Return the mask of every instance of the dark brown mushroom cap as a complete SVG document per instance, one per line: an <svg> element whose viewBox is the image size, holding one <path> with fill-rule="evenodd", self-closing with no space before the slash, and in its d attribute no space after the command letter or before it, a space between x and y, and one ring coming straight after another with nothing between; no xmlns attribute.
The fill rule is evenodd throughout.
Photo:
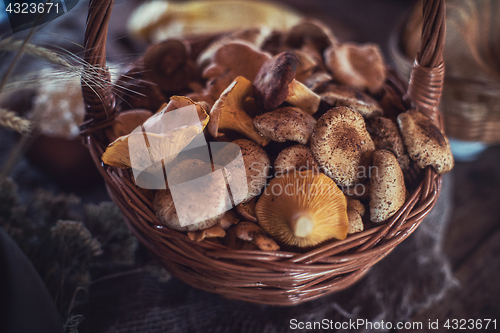
<svg viewBox="0 0 500 333"><path fill-rule="evenodd" d="M383 111L377 101L357 89L349 87L332 84L328 84L324 89L324 92L320 94L322 100L331 106L347 106L352 108L359 112L363 117L368 118L382 115Z"/></svg>
<svg viewBox="0 0 500 333"><path fill-rule="evenodd" d="M400 114L397 119L399 128L402 134L404 144L411 159L415 161L418 166L422 169L429 165L434 167L438 174L443 174L450 171L453 167L454 161L450 146L447 138L432 121L422 113L415 110L410 111Z"/></svg>
<svg viewBox="0 0 500 333"><path fill-rule="evenodd" d="M298 61L297 57L292 52L282 52L264 63L260 69L254 81L253 87L254 89L254 96L256 104L265 111L270 111L275 109L284 102L288 96L289 92L288 86L295 77Z"/></svg>
<svg viewBox="0 0 500 333"><path fill-rule="evenodd" d="M316 121L312 116L295 107L283 107L255 117L253 121L254 126L260 134L269 139L277 142L294 141L303 144L308 144Z"/></svg>
<svg viewBox="0 0 500 333"><path fill-rule="evenodd" d="M341 106L330 109L317 122L311 138L311 150L315 158L321 166L322 170L340 186L351 186L357 184L360 180L360 175L366 174L370 164L371 156L375 148L369 134L366 130L364 119L359 113L348 107Z"/></svg>
<svg viewBox="0 0 500 333"><path fill-rule="evenodd" d="M146 79L155 83L164 91L178 91L186 87L191 80L196 74L195 64L190 58L190 45L179 40L171 39L151 46L145 53L143 62L145 70L144 74Z"/></svg>

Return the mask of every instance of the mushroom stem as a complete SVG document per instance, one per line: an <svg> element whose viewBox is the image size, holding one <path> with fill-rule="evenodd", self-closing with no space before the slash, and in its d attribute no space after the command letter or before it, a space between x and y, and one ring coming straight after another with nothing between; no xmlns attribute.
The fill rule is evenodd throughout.
<svg viewBox="0 0 500 333"><path fill-rule="evenodd" d="M311 234L313 229L314 225L313 217L309 213L305 212L301 212L293 215L290 222L291 229L292 229L296 237L306 237Z"/></svg>
<svg viewBox="0 0 500 333"><path fill-rule="evenodd" d="M294 79L288 86L289 90L289 94L285 101L299 108L303 111L312 115L318 110L321 99L321 97L315 93L302 83Z"/></svg>

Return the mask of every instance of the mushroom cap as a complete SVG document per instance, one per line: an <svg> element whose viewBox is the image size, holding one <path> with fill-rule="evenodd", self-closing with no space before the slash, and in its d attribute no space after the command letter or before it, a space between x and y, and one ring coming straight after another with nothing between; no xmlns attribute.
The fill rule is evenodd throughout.
<svg viewBox="0 0 500 333"><path fill-rule="evenodd" d="M251 28L242 30L238 30L233 32L229 34L224 35L214 41L201 52L197 59L197 64L202 67L207 62L213 60L218 49L225 45L232 43L236 43L245 44L255 49L260 49L263 43L269 36L271 32L270 30L264 27L257 28Z"/></svg>
<svg viewBox="0 0 500 333"><path fill-rule="evenodd" d="M298 61L297 57L291 52L282 52L265 62L260 69L254 81L253 87L254 89L254 96L256 104L265 111L270 111L275 109L285 101L289 94L288 86L295 77Z"/></svg>
<svg viewBox="0 0 500 333"><path fill-rule="evenodd" d="M256 200L255 196L254 198L253 198L247 202L238 204L236 207L236 212L237 212L239 216L241 216L244 220L256 223L257 221L255 210Z"/></svg>
<svg viewBox="0 0 500 333"><path fill-rule="evenodd" d="M316 90L326 83L332 80L333 79L331 75L326 72L316 72L311 75L303 80L304 85L305 85L311 90L316 92Z"/></svg>
<svg viewBox="0 0 500 333"><path fill-rule="evenodd" d="M238 139L232 142L240 147L246 172L248 188L248 193L242 202L249 202L253 197L258 196L261 192L262 188L266 185L271 165L268 155L259 145L252 141L244 139ZM223 158L213 158L218 161L223 161Z"/></svg>
<svg viewBox="0 0 500 333"><path fill-rule="evenodd" d="M284 46L294 49L299 49L306 45L312 46L318 51L323 52L328 46L339 43L330 28L318 20L306 19L289 29L284 36L283 41Z"/></svg>
<svg viewBox="0 0 500 333"><path fill-rule="evenodd" d="M343 240L346 236L348 228L348 221L346 209L346 200L344 195L332 180L323 174L314 172L309 170L296 173L287 173L283 177L273 178L264 192L257 202L256 211L259 225L275 239L289 246L310 247L331 239Z"/></svg>
<svg viewBox="0 0 500 333"><path fill-rule="evenodd" d="M243 221L232 227L228 230L225 244L229 247L233 249L251 250L258 249L265 251L275 251L279 250L279 245L260 227L256 224L251 222Z"/></svg>
<svg viewBox="0 0 500 333"><path fill-rule="evenodd" d="M337 81L345 85L363 90L367 89L372 93L377 93L381 88L386 78L386 70L381 50L376 44L368 44L360 45L352 43L346 43L339 45L334 45L325 50L324 55L326 65L330 70Z"/></svg>
<svg viewBox="0 0 500 333"><path fill-rule="evenodd" d="M116 140L116 138L130 134L136 127L144 123L147 119L153 115L152 111L141 109L134 109L121 112L118 114L112 126L112 135Z"/></svg>
<svg viewBox="0 0 500 333"><path fill-rule="evenodd" d="M260 51L248 44L237 42L233 42L222 46L216 51L211 63L203 70L202 77L208 80L208 86L217 86L219 90L211 92L216 96L220 95L229 84L238 76L242 76L253 83L257 74L265 62L271 58L270 54Z"/></svg>
<svg viewBox="0 0 500 333"><path fill-rule="evenodd" d="M349 223L348 234L353 234L364 230L364 225L362 219L363 214L364 215L365 211L365 207L359 200L347 197L346 196L347 202L347 212Z"/></svg>
<svg viewBox="0 0 500 333"><path fill-rule="evenodd" d="M219 130L233 130L257 142L262 145L266 145L269 141L258 133L253 124L252 120L244 110L243 105L246 98L251 92L252 86L250 81L243 77L239 76L229 85L212 107L210 113L210 120L208 124L208 132L215 138L220 137Z"/></svg>
<svg viewBox="0 0 500 333"><path fill-rule="evenodd" d="M397 120L402 137L410 158L416 162L417 166L423 169L429 165L433 166L439 175L450 171L453 167L454 161L448 141L446 137L427 116L415 110L411 110L398 116Z"/></svg>
<svg viewBox="0 0 500 333"><path fill-rule="evenodd" d="M309 143L316 120L310 115L295 107L283 107L255 117L253 121L254 126L261 135L271 140L279 142L294 141L305 145Z"/></svg>
<svg viewBox="0 0 500 333"><path fill-rule="evenodd" d="M302 145L295 145L282 150L279 154L275 161L274 166L276 177L287 172L294 172L306 170L313 170L319 173L319 166L314 158L312 153L309 147Z"/></svg>
<svg viewBox="0 0 500 333"><path fill-rule="evenodd" d="M383 117L376 117L367 120L366 127L371 136L377 150L381 150L382 149L391 151L396 157L404 173L408 169L410 164L410 159L404 148L403 141L396 124L390 119Z"/></svg>
<svg viewBox="0 0 500 333"><path fill-rule="evenodd" d="M188 237L193 241L199 242L205 239L212 238L220 238L225 237L226 233L224 229L220 226L218 224L214 226L204 230L188 232Z"/></svg>
<svg viewBox="0 0 500 333"><path fill-rule="evenodd" d="M311 150L316 160L321 167L323 172L330 177L340 186L352 186L359 182L360 178L360 171L367 171L371 160L371 155L375 149L373 142L368 132L366 131L364 119L359 113L348 107L340 106L331 109L324 114L317 122L311 138Z"/></svg>
<svg viewBox="0 0 500 333"><path fill-rule="evenodd" d="M144 56L144 70L145 77L155 83L164 91L179 91L186 87L191 80L196 74L195 64L189 59L190 49L189 44L179 40L171 39L166 41L152 45L146 52Z"/></svg>
<svg viewBox="0 0 500 333"><path fill-rule="evenodd" d="M379 150L373 153L373 165L375 168L371 175L370 182L370 218L372 222L377 223L384 222L396 213L404 204L406 197L406 190L403 173L395 156L390 152L386 150Z"/></svg>
<svg viewBox="0 0 500 333"><path fill-rule="evenodd" d="M288 91L289 93L285 101L290 104L299 108L303 111L311 115L315 113L318 109L321 101L321 97L311 90L305 85L294 78L291 82L288 87Z"/></svg>
<svg viewBox="0 0 500 333"><path fill-rule="evenodd" d="M207 217L198 222L189 224L182 226L179 218L172 194L169 190L157 190L155 196L153 203L155 213L160 222L171 229L179 231L197 231L206 229L215 226L224 214L224 212L219 212L224 209L226 204L224 191L228 192L225 187L219 186L211 186L206 188L200 189L192 188L193 196L190 201L186 201L181 205L192 205L191 215L183 217L193 221L203 218L202 213ZM204 202L203 207L208 209L202 212L196 206L198 202ZM189 209L183 209L183 211L189 211Z"/></svg>
<svg viewBox="0 0 500 333"><path fill-rule="evenodd" d="M327 90L320 94L322 100L331 106L347 106L352 108L359 112L364 118L368 118L382 115L383 111L379 104L371 97L354 88L332 84L328 84Z"/></svg>

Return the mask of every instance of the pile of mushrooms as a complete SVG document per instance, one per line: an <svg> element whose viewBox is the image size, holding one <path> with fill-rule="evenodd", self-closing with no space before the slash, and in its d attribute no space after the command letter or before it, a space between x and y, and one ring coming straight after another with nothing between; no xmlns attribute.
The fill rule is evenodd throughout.
<svg viewBox="0 0 500 333"><path fill-rule="evenodd" d="M207 183L206 187L193 189L196 193L189 204L195 207L200 201L212 203L213 210L206 219L185 227L179 220L170 190L175 184L166 183L164 188L149 192L159 222L174 230L185 233L193 241L208 241L223 244L233 249L273 251L280 249L294 250L309 249L331 241L342 240L350 235L390 220L404 204L411 184L408 175L410 169L432 167L440 174L450 171L454 164L446 136L426 116L414 110L400 110L398 105L387 105L385 85L386 69L380 49L374 44L340 43L331 31L320 22L304 20L286 32L272 32L255 29L214 37L189 40L169 40L152 46L133 69L140 76L126 75L119 81L120 87L152 87L153 102L125 97L126 103L121 103L117 122L108 132L111 143L102 158L105 164L130 169L130 158L126 143L131 131L142 124L156 109L147 107L169 100L159 111L165 113L186 105L196 105L202 126L199 130L212 147L215 142L232 143L229 147L211 153L210 162L195 158L172 158L162 167L182 181L187 182L225 167L241 153L240 169L245 170L246 186L245 191L230 186L232 181L241 176L236 169L225 168L226 188Z"/></svg>

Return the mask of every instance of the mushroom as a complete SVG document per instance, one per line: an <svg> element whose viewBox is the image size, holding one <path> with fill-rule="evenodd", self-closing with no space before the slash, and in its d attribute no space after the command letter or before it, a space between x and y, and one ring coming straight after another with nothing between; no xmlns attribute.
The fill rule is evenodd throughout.
<svg viewBox="0 0 500 333"><path fill-rule="evenodd" d="M333 75L336 80L342 84L362 90L367 89L374 94L379 92L386 78L386 70L381 50L376 44L367 44L361 45L350 43L345 43L340 45L333 45L324 51L324 56L326 65Z"/></svg>
<svg viewBox="0 0 500 333"><path fill-rule="evenodd" d="M243 221L229 229L227 233L225 244L232 249L251 250L258 249L266 251L275 251L279 250L279 245L270 237L266 233L263 229L256 224L251 222Z"/></svg>
<svg viewBox="0 0 500 333"><path fill-rule="evenodd" d="M198 181L195 186L189 183L182 189L174 188L175 200L170 189L156 191L153 205L155 213L160 222L171 229L179 231L197 231L210 228L218 224L230 204L225 183L224 182L206 181L201 189Z"/></svg>
<svg viewBox="0 0 500 333"><path fill-rule="evenodd" d="M272 179L257 203L256 208L257 217L259 225L275 239L289 246L310 247L331 239L341 240L346 238L349 224L346 209L346 200L344 195L333 181L322 173L316 173L309 170L296 173L288 173L281 177Z"/></svg>
<svg viewBox="0 0 500 333"><path fill-rule="evenodd" d="M269 54L262 52L247 44L233 42L222 46L216 52L212 61L203 71L202 75L204 79L207 79L207 84L206 95L211 97L217 99L220 95L238 76L242 76L251 82L253 82L263 64L272 57ZM210 100L206 101L211 104Z"/></svg>
<svg viewBox="0 0 500 333"><path fill-rule="evenodd" d="M149 118L153 115L151 111L146 110L142 109L135 109L122 112L118 114L109 132L109 134L114 142L118 137L124 136L129 134L136 128L145 122Z"/></svg>
<svg viewBox="0 0 500 333"><path fill-rule="evenodd" d="M318 52L321 53L327 48L338 43L338 42L332 31L323 23L317 20L310 19L306 19L301 22L290 29L287 32L283 37L283 43L285 47L295 49L300 49L306 46L312 48Z"/></svg>
<svg viewBox="0 0 500 333"><path fill-rule="evenodd" d="M276 177L279 177L288 172L294 172L308 170L312 170L319 173L319 166L314 158L312 153L309 147L302 145L295 145L282 150L279 154L275 161L274 165L275 173Z"/></svg>
<svg viewBox="0 0 500 333"><path fill-rule="evenodd" d="M370 190L370 200L369 204L370 210L370 220L375 223L380 223L385 221L395 214L404 204L406 196L406 190L403 173L394 155L390 152L386 150L379 150L373 153L373 164L375 172L371 176L370 181L371 185Z"/></svg>
<svg viewBox="0 0 500 333"><path fill-rule="evenodd" d="M254 198L253 198L247 202L241 203L236 206L236 211L242 219L252 222L256 223L257 221L255 210L256 200L255 196Z"/></svg>
<svg viewBox="0 0 500 333"><path fill-rule="evenodd" d="M374 99L358 90L354 88L332 84L329 84L325 91L320 94L322 100L324 101L332 107L337 106L347 106L352 108L359 112L364 118L368 118L382 115L383 111L379 104Z"/></svg>
<svg viewBox="0 0 500 333"><path fill-rule="evenodd" d="M223 36L219 38L212 43L207 47L202 52L197 59L197 63L201 68L208 62L213 61L217 52L222 46L233 43L238 43L246 45L257 50L260 49L265 40L268 38L271 32L270 30L264 27L258 28L252 28L243 30L239 30Z"/></svg>
<svg viewBox="0 0 500 333"><path fill-rule="evenodd" d="M219 135L219 130L233 130L264 146L270 141L260 135L254 126L251 118L247 115L243 109L243 103L246 97L251 93L252 85L250 81L245 78L240 76L235 79L227 88L213 106L210 112L210 120L208 124L208 132L216 139Z"/></svg>
<svg viewBox="0 0 500 333"><path fill-rule="evenodd" d="M312 75L313 71L318 65L318 60L316 59L308 53L300 50L293 50L289 52L291 52L295 55L298 60L295 76L295 79L303 83L305 79Z"/></svg>
<svg viewBox="0 0 500 333"><path fill-rule="evenodd" d="M364 225L362 219L363 214L364 215L365 211L365 207L359 200L348 197L346 197L347 201L347 214L349 222L348 235L363 231L364 229Z"/></svg>
<svg viewBox="0 0 500 333"><path fill-rule="evenodd" d="M404 144L408 152L411 159L415 161L418 167L422 169L429 165L433 166L439 175L450 171L453 168L454 162L448 140L444 134L435 126L431 119L416 110L411 110L398 116L397 120Z"/></svg>
<svg viewBox="0 0 500 333"><path fill-rule="evenodd" d="M369 133L366 131L364 119L359 113L348 107L340 106L331 109L324 114L317 122L311 138L311 150L313 155L325 174L332 178L339 186L352 186L360 182L366 173L370 163L371 155L375 149L373 142L370 137Z"/></svg>
<svg viewBox="0 0 500 333"><path fill-rule="evenodd" d="M325 72L317 72L304 79L303 83L311 90L317 93L317 89L319 88L326 83L332 80L332 76L329 74Z"/></svg>
<svg viewBox="0 0 500 333"><path fill-rule="evenodd" d="M222 217L220 223L219 223L221 228L224 230L225 230L229 229L232 225L236 224L240 221L236 213L232 210L228 210Z"/></svg>
<svg viewBox="0 0 500 333"><path fill-rule="evenodd" d="M189 58L190 48L189 44L179 40L173 39L155 44L148 49L144 56L144 70L145 79L154 82L165 92L179 91L186 87L196 76L196 64Z"/></svg>
<svg viewBox="0 0 500 333"><path fill-rule="evenodd" d="M382 117L376 117L367 120L366 127L371 136L377 150L381 150L382 149L391 151L396 157L403 172L407 171L410 165L410 158L406 153L404 148L403 141L396 124L388 118Z"/></svg>
<svg viewBox="0 0 500 333"><path fill-rule="evenodd" d="M265 111L270 111L276 109L285 101L295 106L300 108L305 112L311 114L315 113L319 107L320 97L305 86L305 85L294 79L296 72L298 61L297 57L291 52L284 52L275 56L263 64L254 81L254 96L256 104Z"/></svg>
<svg viewBox="0 0 500 333"><path fill-rule="evenodd" d="M271 165L269 158L264 150L254 142L246 139L239 139L232 142L240 147L246 173L248 189L248 193L240 202L248 202L254 197L260 194L262 189L266 184ZM224 161L224 157L215 156L213 160ZM220 154L224 154L223 150Z"/></svg>
<svg viewBox="0 0 500 333"><path fill-rule="evenodd" d="M132 168L136 184L142 187L153 189L165 188L164 167L174 160L198 135L202 133L208 121L208 116L200 106L193 105L169 111L166 104L161 110L128 135L120 137L109 145L101 158L104 163L121 168ZM141 173L145 183L138 182ZM155 184L160 187L146 187Z"/></svg>
<svg viewBox="0 0 500 333"><path fill-rule="evenodd" d="M215 225L215 226L200 231L196 231L188 232L188 237L193 241L199 242L205 239L212 238L220 238L225 237L226 233L224 229L220 226L219 225Z"/></svg>
<svg viewBox="0 0 500 333"><path fill-rule="evenodd" d="M277 142L294 141L305 145L309 143L316 120L310 115L295 107L284 107L265 113L254 118L253 122L254 126L260 134L266 138Z"/></svg>

